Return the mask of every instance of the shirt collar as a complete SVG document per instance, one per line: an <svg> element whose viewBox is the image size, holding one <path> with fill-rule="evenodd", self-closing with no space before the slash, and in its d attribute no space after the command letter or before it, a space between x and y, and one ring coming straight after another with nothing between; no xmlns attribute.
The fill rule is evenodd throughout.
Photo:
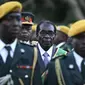
<svg viewBox="0 0 85 85"><path fill-rule="evenodd" d="M38 42L39 51L40 49L41 56L46 52L48 53L51 58L52 54L53 47L52 45L48 51L46 51L42 48Z"/></svg>
<svg viewBox="0 0 85 85"><path fill-rule="evenodd" d="M73 50L74 57L79 68L81 67L81 63L83 59L81 56L74 51Z"/></svg>
<svg viewBox="0 0 85 85"><path fill-rule="evenodd" d="M9 44L5 44L0 38L0 50L1 50L6 46L10 46L11 47L13 52L14 52L16 45L18 40L16 38L13 43Z"/></svg>

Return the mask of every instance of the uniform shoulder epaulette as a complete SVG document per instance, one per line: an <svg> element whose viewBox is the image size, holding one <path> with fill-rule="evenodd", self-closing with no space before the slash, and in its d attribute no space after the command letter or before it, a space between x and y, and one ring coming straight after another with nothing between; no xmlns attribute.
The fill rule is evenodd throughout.
<svg viewBox="0 0 85 85"><path fill-rule="evenodd" d="M25 41L21 41L21 39L19 42L24 44L28 44L29 46L30 43Z"/></svg>
<svg viewBox="0 0 85 85"><path fill-rule="evenodd" d="M63 50L62 48L58 48L55 53L53 57L51 58L53 59L65 56L67 55L67 51Z"/></svg>
<svg viewBox="0 0 85 85"><path fill-rule="evenodd" d="M20 41L21 44L33 47L36 46L29 43L27 43Z"/></svg>
<svg viewBox="0 0 85 85"><path fill-rule="evenodd" d="M38 41L31 41L31 45L32 45L36 46L38 43Z"/></svg>

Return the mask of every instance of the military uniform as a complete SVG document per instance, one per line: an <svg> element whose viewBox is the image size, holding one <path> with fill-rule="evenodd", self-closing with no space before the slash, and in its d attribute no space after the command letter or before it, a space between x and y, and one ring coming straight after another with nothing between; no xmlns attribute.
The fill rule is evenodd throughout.
<svg viewBox="0 0 85 85"><path fill-rule="evenodd" d="M58 36L60 38L60 41L63 41L59 43L58 45L56 45L57 48L59 47L59 48L61 48L67 51L70 51L70 48L69 48L70 46L67 45L67 38L68 38L68 33L70 28L68 28L67 26L64 26L64 25L58 26L56 27L57 31L59 31L60 33L56 35L60 35ZM56 39L55 45L58 39ZM66 39L64 40L63 37L65 37ZM61 33L63 34L61 35ZM63 36L62 36L63 35Z"/></svg>
<svg viewBox="0 0 85 85"><path fill-rule="evenodd" d="M78 68L76 63L72 52L67 55L69 56L60 56L63 58L59 59L59 64L58 66L58 62L57 64L55 59L55 63L54 61L50 63L50 65L48 71L48 75L45 77L47 77L45 81L44 85L83 85L81 74ZM59 66L60 66L60 70L59 67ZM57 70L59 69L59 71Z"/></svg>
<svg viewBox="0 0 85 85"><path fill-rule="evenodd" d="M7 65L7 64L2 63L4 62L0 63L0 77L4 76L8 74L10 74L12 77L12 79L14 83L14 85L28 85L29 84L30 85L31 77L32 76L33 64L33 60L35 56L33 53L33 46L29 45L27 45L23 43L18 42L16 47L15 52L13 57L14 57L10 66L10 69L8 70L6 69ZM41 85L41 81L40 70L38 62L35 61L34 62L36 62L36 65L34 70L33 81L33 85Z"/></svg>
<svg viewBox="0 0 85 85"><path fill-rule="evenodd" d="M18 36L18 39L22 42L27 44L31 44L32 30L32 26L34 23L33 24L34 20L34 14L30 12L22 12L21 15L22 15L21 18L22 23L22 27Z"/></svg>
<svg viewBox="0 0 85 85"><path fill-rule="evenodd" d="M52 85L53 84L53 85L56 84L57 85L57 83L55 83L56 82L56 73L54 69L56 67L52 65L56 63L54 63L55 59L60 58L61 56L66 56L67 53L67 51L63 50L64 49L58 48L53 56L50 63L48 64L48 66L45 72L42 74L42 80L44 82L45 79L45 85ZM50 75L50 69L53 72L52 75ZM53 68L51 68L53 66ZM50 79L52 79L50 80ZM51 81L52 80L52 82ZM50 76L49 75L50 75ZM49 81L50 81L50 82Z"/></svg>
<svg viewBox="0 0 85 85"><path fill-rule="evenodd" d="M72 46L71 42L67 42L69 41L65 42L62 42L60 43L55 47L60 48L61 48L67 51L68 52L69 52L73 49Z"/></svg>
<svg viewBox="0 0 85 85"><path fill-rule="evenodd" d="M5 23L4 24L10 28L8 28L2 27L2 30L4 29L3 34L2 32L1 38L2 43L0 42L1 45L3 43L4 46L3 47L1 50L5 49L4 45L5 46L10 46L10 48L12 44L13 48L15 48L13 52L13 56L11 60L11 64L7 63L6 64L7 60L6 58L6 62L2 61L5 56L2 56L1 54L7 55L4 53L3 52L5 51L0 51L0 85L42 85L41 77L40 73L40 69L39 65L37 61L37 50L34 49L37 49L33 46L22 43L17 40L14 46L13 42L14 44L16 37L16 33L17 35L16 31L18 32L19 30L17 29L21 29L18 27L22 25L20 25L20 20L22 7L21 3L20 3L16 1L10 1L5 3L0 6L1 13L0 14L0 21L3 17L3 19L0 24L1 26L4 21L4 17L5 17L6 21L12 25L13 27L11 28L9 24ZM7 29L11 29L11 31L4 31ZM8 16L9 17L12 17L9 22ZM13 49L9 52L6 53L10 54ZM13 25L12 22L12 21L14 21ZM12 33L11 35L9 34ZM16 26L17 24L17 28ZM1 33L2 31L0 31ZM4 35L4 39L3 37ZM15 27L14 26L15 24ZM14 30L15 29L15 32ZM13 37L10 37L11 36ZM10 38L12 39L9 39ZM1 46L2 48L2 45ZM8 59L8 56L7 57Z"/></svg>

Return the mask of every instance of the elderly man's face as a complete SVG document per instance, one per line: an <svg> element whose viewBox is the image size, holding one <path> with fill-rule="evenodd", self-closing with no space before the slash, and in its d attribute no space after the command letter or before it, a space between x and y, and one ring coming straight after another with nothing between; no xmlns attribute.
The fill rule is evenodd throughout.
<svg viewBox="0 0 85 85"><path fill-rule="evenodd" d="M21 17L21 14L16 12L11 12L13 13L10 13L4 17L1 21L0 27L1 31L0 29L1 33L1 38L8 38L9 39L14 38L15 39L19 32L21 27L21 19L20 21Z"/></svg>
<svg viewBox="0 0 85 85"><path fill-rule="evenodd" d="M85 57L85 33L82 33L78 35L74 37L73 36L73 41L72 42L74 50L80 55L80 56Z"/></svg>
<svg viewBox="0 0 85 85"><path fill-rule="evenodd" d="M38 40L40 44L42 47L43 48L45 49L43 50L48 50L53 44L54 36L55 38L55 33L54 29L55 29L53 25L51 24L43 24L43 22L40 26L40 29L38 35Z"/></svg>

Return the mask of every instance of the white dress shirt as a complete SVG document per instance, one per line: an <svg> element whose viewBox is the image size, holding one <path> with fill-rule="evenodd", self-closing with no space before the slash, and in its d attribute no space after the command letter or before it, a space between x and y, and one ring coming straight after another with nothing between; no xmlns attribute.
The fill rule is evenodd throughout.
<svg viewBox="0 0 85 85"><path fill-rule="evenodd" d="M6 46L10 46L11 48L10 54L13 59L13 57L14 53L17 42L17 40L16 38L14 42L10 44L5 44L0 38L0 54L5 64L7 58L8 52L6 49L7 48L3 48Z"/></svg>
<svg viewBox="0 0 85 85"><path fill-rule="evenodd" d="M49 54L48 61L50 61L51 60L53 47L52 45L48 51L46 51L42 48L38 42L38 47L43 61L44 61L44 58L46 58L42 55L46 52Z"/></svg>
<svg viewBox="0 0 85 85"><path fill-rule="evenodd" d="M74 51L73 50L74 57L77 65L80 71L81 71L81 63L83 59L81 56Z"/></svg>

